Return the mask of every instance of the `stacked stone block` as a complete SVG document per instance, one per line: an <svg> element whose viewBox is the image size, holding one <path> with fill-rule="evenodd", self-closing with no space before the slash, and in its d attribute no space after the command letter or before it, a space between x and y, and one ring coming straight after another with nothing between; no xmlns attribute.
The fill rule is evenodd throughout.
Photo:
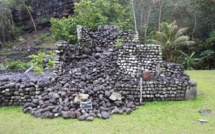
<svg viewBox="0 0 215 134"><path fill-rule="evenodd" d="M161 47L160 45L148 44L130 43L123 43L121 47L119 48L118 61L119 67L126 70L126 72L134 77L139 77L142 73L143 70L147 69L151 71L151 75L154 76L155 74L157 64L163 63L162 62L162 58Z"/></svg>
<svg viewBox="0 0 215 134"><path fill-rule="evenodd" d="M56 43L55 50L55 56L54 61L53 74L56 78L57 77L62 74L65 73L65 59L66 61L65 56L66 47L68 43L65 41L59 41Z"/></svg>
<svg viewBox="0 0 215 134"><path fill-rule="evenodd" d="M106 26L108 25L103 26L99 26L97 31L94 32L89 29L83 27L79 25L77 27L78 41L81 46L83 46L92 47L93 45L99 47L109 47L114 46L116 42L118 39L122 39L123 42L137 42L139 41L138 34L135 32L131 30L123 31L118 28L120 27L114 26Z"/></svg>
<svg viewBox="0 0 215 134"><path fill-rule="evenodd" d="M36 101L35 99L50 85L50 81L47 79L52 76L51 73L46 72L45 75L46 76L38 76L31 73L24 74L16 73L18 74L6 75L0 75L0 105L2 106L21 105L22 105L28 102Z"/></svg>

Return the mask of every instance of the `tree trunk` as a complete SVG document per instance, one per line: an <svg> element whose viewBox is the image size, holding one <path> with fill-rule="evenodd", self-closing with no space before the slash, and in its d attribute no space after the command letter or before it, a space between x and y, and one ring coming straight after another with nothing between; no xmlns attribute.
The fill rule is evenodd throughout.
<svg viewBox="0 0 215 134"><path fill-rule="evenodd" d="M147 36L148 26L151 13L152 7L149 7L147 18L145 26L144 35L145 40Z"/></svg>
<svg viewBox="0 0 215 134"><path fill-rule="evenodd" d="M140 25L141 26L143 26L143 13L144 9L142 5L141 12L140 22L141 20Z"/></svg>
<svg viewBox="0 0 215 134"><path fill-rule="evenodd" d="M33 24L35 32L35 35L37 35L37 30L35 22L31 13L28 7L25 3L26 2L22 1L23 4L25 8L26 8L29 15Z"/></svg>
<svg viewBox="0 0 215 134"><path fill-rule="evenodd" d="M159 3L159 13L158 26L158 31L160 31L160 26L161 22L162 12L163 4L164 4L162 0L160 0Z"/></svg>
<svg viewBox="0 0 215 134"><path fill-rule="evenodd" d="M134 4L133 0L131 0L132 4L133 15L134 19L135 29L136 34L137 32L137 28L136 17L134 8Z"/></svg>
<svg viewBox="0 0 215 134"><path fill-rule="evenodd" d="M16 37L16 32L15 31L13 18L11 11L10 14L11 22L11 26L13 33L14 38L13 36L14 40Z"/></svg>
<svg viewBox="0 0 215 134"><path fill-rule="evenodd" d="M194 27L192 33L192 40L194 40L194 34L196 30L197 24L196 12L195 14L194 12Z"/></svg>
<svg viewBox="0 0 215 134"><path fill-rule="evenodd" d="M6 43L5 42L5 33L4 24L4 20L2 18L2 24L1 28L2 32L2 39L3 43L2 44Z"/></svg>
<svg viewBox="0 0 215 134"><path fill-rule="evenodd" d="M166 57L165 57L167 62L172 62L172 59L171 48L167 48L164 52Z"/></svg>

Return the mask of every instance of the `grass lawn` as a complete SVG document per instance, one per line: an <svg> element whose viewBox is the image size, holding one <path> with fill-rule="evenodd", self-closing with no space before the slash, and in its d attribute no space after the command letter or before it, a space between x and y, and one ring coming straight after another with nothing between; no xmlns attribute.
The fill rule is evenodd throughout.
<svg viewBox="0 0 215 134"><path fill-rule="evenodd" d="M42 119L36 118L28 114L22 114L22 107L0 107L0 134L152 134L205 134L215 134L215 70L211 71L186 71L191 77L192 80L198 82L198 92L200 91L204 92L204 96L198 96L197 99L191 101L159 102L146 103L146 105L141 107L130 115L112 115L110 120L96 119L92 122L83 121L79 121L75 119L70 119L64 120L63 118L47 119ZM209 109L213 112L209 115L201 115L199 112L200 109ZM198 119L205 119L209 122L202 124L198 123Z"/></svg>

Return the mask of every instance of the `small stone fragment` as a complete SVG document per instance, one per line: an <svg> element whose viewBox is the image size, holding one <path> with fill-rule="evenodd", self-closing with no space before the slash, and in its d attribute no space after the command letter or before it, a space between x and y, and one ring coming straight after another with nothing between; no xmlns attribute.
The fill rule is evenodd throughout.
<svg viewBox="0 0 215 134"><path fill-rule="evenodd" d="M122 98L121 94L117 92L113 92L109 98L111 100L116 101L117 100L121 100Z"/></svg>
<svg viewBox="0 0 215 134"><path fill-rule="evenodd" d="M101 114L102 118L107 119L109 119L109 113L104 111L102 111Z"/></svg>

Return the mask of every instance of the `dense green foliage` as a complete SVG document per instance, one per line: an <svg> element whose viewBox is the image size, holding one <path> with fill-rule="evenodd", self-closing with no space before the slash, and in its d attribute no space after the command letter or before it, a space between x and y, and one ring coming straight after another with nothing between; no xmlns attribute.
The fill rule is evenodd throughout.
<svg viewBox="0 0 215 134"><path fill-rule="evenodd" d="M52 35L55 40L64 40L71 43L76 43L77 38L76 27L77 24L75 19L73 17L69 16L68 18L55 19L51 19L52 27L51 26L52 31Z"/></svg>
<svg viewBox="0 0 215 134"><path fill-rule="evenodd" d="M33 69L36 74L40 74L43 73L44 68L52 68L54 65L54 56L55 56L54 52L47 52L49 53L42 52L40 51L37 55L33 55L29 56L32 60L29 62L33 63ZM47 59L47 61L44 60Z"/></svg>
<svg viewBox="0 0 215 134"><path fill-rule="evenodd" d="M51 52L44 52L40 51L37 55L34 54L29 56L31 59L31 61L27 62L23 62L19 60L13 61L8 62L4 64L1 63L0 66L0 70L26 70L31 68L31 66L36 74L42 74L45 68L52 68L54 65L54 59L55 53L50 51Z"/></svg>
<svg viewBox="0 0 215 134"><path fill-rule="evenodd" d="M75 8L74 15L70 16L67 18L57 19L53 19L51 20L53 35L53 37L57 40L63 39L71 43L76 43L77 34L76 33L76 27L78 24L84 26L93 30L96 30L99 25L116 25L123 29L127 29L131 28L131 18L130 14L125 12L126 10L120 4L116 3L116 0L112 0L108 1L104 0L99 0L93 1L87 0L83 0L79 3L75 3Z"/></svg>
<svg viewBox="0 0 215 134"><path fill-rule="evenodd" d="M33 64L30 62L26 62L28 63L24 62L20 61L21 60L15 60L17 61L12 61L8 62L5 64L1 63L0 66L0 70L12 69L13 71L13 69L18 70L24 70L30 68Z"/></svg>
<svg viewBox="0 0 215 134"><path fill-rule="evenodd" d="M193 51L196 54L191 57L193 58L197 58L201 59L192 67L195 69L211 69L215 68L215 57L214 50L215 52L214 42L212 41L214 36L213 33L215 26L214 20L215 20L214 14L215 12L215 2L212 0L206 0L208 1L202 0L135 0L134 2L135 6L135 10L137 21L138 30L141 41L145 41L152 37L150 35L151 31L156 31L160 32L161 28L161 22L169 23L175 20L177 21L178 28L186 27L190 28L183 34L192 38L190 39L196 42L192 45L187 45L179 46L173 49L171 54L173 57L172 61L179 63L183 63L181 59L184 55L177 50L182 51L188 55L192 55ZM164 53L163 58L166 59L166 53Z"/></svg>

